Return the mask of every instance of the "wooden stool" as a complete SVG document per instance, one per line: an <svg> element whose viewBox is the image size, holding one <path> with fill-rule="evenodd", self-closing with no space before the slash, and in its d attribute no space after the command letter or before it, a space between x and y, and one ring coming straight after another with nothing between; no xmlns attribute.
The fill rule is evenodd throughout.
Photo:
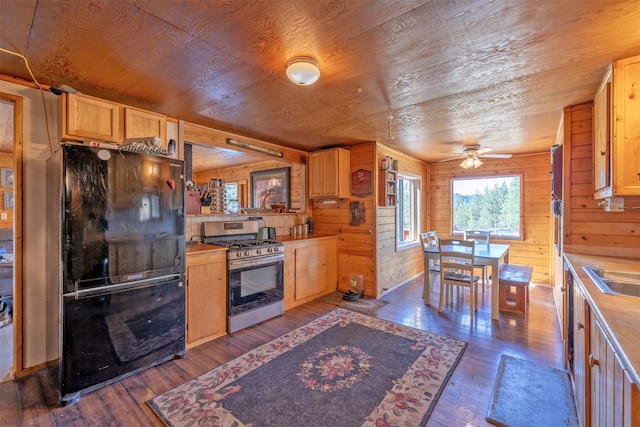
<svg viewBox="0 0 640 427"><path fill-rule="evenodd" d="M510 264L500 264L499 269L499 311L512 312L522 314L526 314L529 297L528 289L532 274L533 267L529 266Z"/></svg>

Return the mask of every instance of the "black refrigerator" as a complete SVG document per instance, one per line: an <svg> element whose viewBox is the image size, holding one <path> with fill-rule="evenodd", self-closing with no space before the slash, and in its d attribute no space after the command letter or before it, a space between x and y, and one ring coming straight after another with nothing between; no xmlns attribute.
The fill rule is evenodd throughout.
<svg viewBox="0 0 640 427"><path fill-rule="evenodd" d="M59 256L54 262L59 269L60 348L59 381L61 403L68 404L83 394L185 353L185 251L184 166L182 161L165 156L120 150L113 146L64 145L50 160L48 167L49 184L57 187L56 192L49 192L48 204L55 203L59 207L56 230L50 232Z"/></svg>

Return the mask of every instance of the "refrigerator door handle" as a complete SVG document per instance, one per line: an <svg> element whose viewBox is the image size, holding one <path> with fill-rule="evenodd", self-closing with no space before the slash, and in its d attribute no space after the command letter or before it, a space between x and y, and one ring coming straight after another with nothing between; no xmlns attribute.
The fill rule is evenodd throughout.
<svg viewBox="0 0 640 427"><path fill-rule="evenodd" d="M74 292L63 294L64 297L73 297L76 299L83 299L126 291L154 286L169 281L179 279L181 275L177 274L172 274L159 277L144 279L134 282L129 282L120 284L96 287L88 289L78 290ZM179 286L183 286L183 282L180 282Z"/></svg>

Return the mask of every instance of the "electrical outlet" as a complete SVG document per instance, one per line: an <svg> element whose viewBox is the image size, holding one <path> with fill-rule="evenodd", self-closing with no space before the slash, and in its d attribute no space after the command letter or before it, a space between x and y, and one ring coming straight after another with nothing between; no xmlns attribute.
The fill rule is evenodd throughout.
<svg viewBox="0 0 640 427"><path fill-rule="evenodd" d="M1 214L0 212L0 219L3 220L7 220L8 218L8 214L6 212L2 212Z"/></svg>

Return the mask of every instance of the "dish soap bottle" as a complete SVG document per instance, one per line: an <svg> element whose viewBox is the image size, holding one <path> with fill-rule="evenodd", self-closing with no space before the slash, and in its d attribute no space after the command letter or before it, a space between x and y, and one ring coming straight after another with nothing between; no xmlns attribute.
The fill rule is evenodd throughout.
<svg viewBox="0 0 640 427"><path fill-rule="evenodd" d="M308 234L313 234L313 222L311 217L308 217L306 223L307 221L308 230Z"/></svg>

